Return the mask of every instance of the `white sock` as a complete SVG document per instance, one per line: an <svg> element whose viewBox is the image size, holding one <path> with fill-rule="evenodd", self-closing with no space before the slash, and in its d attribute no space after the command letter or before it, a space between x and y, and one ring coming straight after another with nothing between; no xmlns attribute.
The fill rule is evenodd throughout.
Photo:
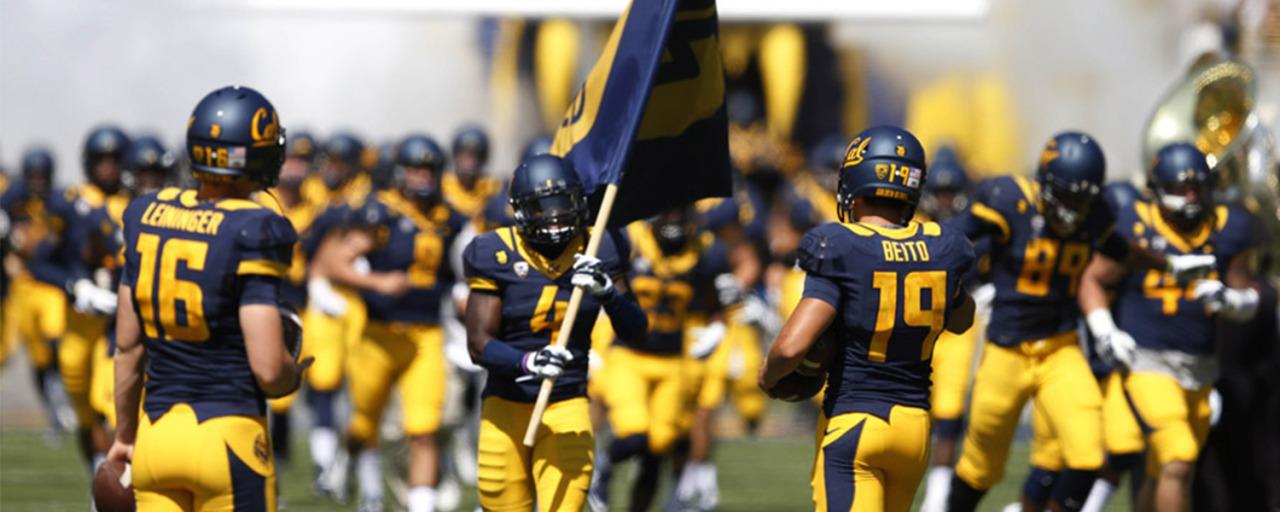
<svg viewBox="0 0 1280 512"><path fill-rule="evenodd" d="M314 427L311 431L309 437L310 450L313 463L324 470L326 470L333 464L338 445L338 438L336 433L332 428L318 427Z"/></svg>
<svg viewBox="0 0 1280 512"><path fill-rule="evenodd" d="M381 453L377 447L361 449L357 459L356 467L361 499L381 499L383 492L383 486L381 466Z"/></svg>
<svg viewBox="0 0 1280 512"><path fill-rule="evenodd" d="M436 492L435 488L427 486L416 486L409 490L407 502L408 507L408 512L433 512L436 498Z"/></svg>
<svg viewBox="0 0 1280 512"><path fill-rule="evenodd" d="M1116 490L1116 486L1104 479L1098 478L1094 483L1086 500L1080 512L1102 512Z"/></svg>
<svg viewBox="0 0 1280 512"><path fill-rule="evenodd" d="M946 508L946 503L950 488L951 480L954 472L953 468L946 466L935 466L928 470L925 493L920 512L943 512Z"/></svg>

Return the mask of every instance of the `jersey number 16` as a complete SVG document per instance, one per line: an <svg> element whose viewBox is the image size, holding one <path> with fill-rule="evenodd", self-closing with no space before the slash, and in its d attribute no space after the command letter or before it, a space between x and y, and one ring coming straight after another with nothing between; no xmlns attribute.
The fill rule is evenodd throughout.
<svg viewBox="0 0 1280 512"><path fill-rule="evenodd" d="M207 242L175 238L165 241L162 247L159 234L139 234L136 249L141 257L138 276L134 292L146 336L153 339L160 338L158 326L163 326L165 338L188 342L203 342L209 338L209 331L204 318L203 297L202 291L197 283L177 277L178 263L182 262L189 271L203 271L208 250ZM177 301L183 301L185 313L183 321L178 322ZM159 307L158 324L155 305ZM153 305L153 299L158 297L157 304ZM157 259L159 264L157 277Z"/></svg>

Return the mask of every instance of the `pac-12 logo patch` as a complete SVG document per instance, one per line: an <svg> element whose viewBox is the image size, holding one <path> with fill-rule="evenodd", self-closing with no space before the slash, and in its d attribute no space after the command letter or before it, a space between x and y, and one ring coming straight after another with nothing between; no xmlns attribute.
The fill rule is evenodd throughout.
<svg viewBox="0 0 1280 512"><path fill-rule="evenodd" d="M524 278L528 275L529 267L529 263L522 261L520 261L513 264L513 270L518 278Z"/></svg>

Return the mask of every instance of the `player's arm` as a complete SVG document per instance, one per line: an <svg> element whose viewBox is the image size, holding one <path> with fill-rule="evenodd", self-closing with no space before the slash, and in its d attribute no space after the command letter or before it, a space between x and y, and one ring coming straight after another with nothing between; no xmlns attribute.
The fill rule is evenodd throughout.
<svg viewBox="0 0 1280 512"><path fill-rule="evenodd" d="M465 314L465 323L469 353L473 362L493 373L517 377L529 375L545 378L556 378L562 374L564 368L575 357L565 348L550 344L535 351L523 351L500 339L502 300L500 296L486 292L479 293L473 292L468 299Z"/></svg>
<svg viewBox="0 0 1280 512"><path fill-rule="evenodd" d="M1114 364L1131 365L1136 357L1137 343L1128 333L1117 327L1112 316L1106 296L1105 288L1119 282L1126 272L1126 265L1103 253L1098 253L1093 256L1081 277L1078 293L1078 300L1081 311L1085 317L1087 327L1098 341L1097 348L1103 358Z"/></svg>
<svg viewBox="0 0 1280 512"><path fill-rule="evenodd" d="M116 351L114 357L115 395L114 399L117 422L115 440L108 454L108 459L126 462L131 460L136 436L138 412L140 405L143 383L143 372L146 356L142 342L139 321L135 311L133 297L130 286L121 283L118 289L118 301L116 317Z"/></svg>
<svg viewBox="0 0 1280 512"><path fill-rule="evenodd" d="M1252 250L1246 250L1233 257L1225 271L1222 280L1202 280L1195 288L1192 295L1204 304L1208 310L1234 322L1248 322L1256 315L1260 301L1258 286L1251 268Z"/></svg>
<svg viewBox="0 0 1280 512"><path fill-rule="evenodd" d="M819 298L806 296L800 302L783 327L778 337L770 347L759 376L759 387L767 392L774 387L778 381L795 370L801 363L812 346L831 324L836 315L836 308L829 302ZM815 280L809 279L806 283L806 287Z"/></svg>
<svg viewBox="0 0 1280 512"><path fill-rule="evenodd" d="M329 235L322 241L315 258L314 267L318 276L327 278L335 283L363 290L367 290L390 296L400 296L408 290L408 281L404 272L380 272L362 273L357 269L356 260L374 250L376 245L374 235L365 229L348 229Z"/></svg>
<svg viewBox="0 0 1280 512"><path fill-rule="evenodd" d="M601 304L604 312L608 315L615 334L624 341L637 345L643 344L647 337L648 318L629 289L626 276L630 271L629 262L622 255L609 258L608 268L602 258L576 254L571 281L573 286L582 288ZM625 235L616 232L608 237L613 245L612 254L623 255L631 254L630 244Z"/></svg>
<svg viewBox="0 0 1280 512"><path fill-rule="evenodd" d="M285 346L279 309L277 305L263 301L246 304L243 298L238 314L243 331L250 368L260 389L270 398L278 398L289 394L298 388L303 372L314 359L309 357L297 363ZM264 290L250 290L257 287L279 286L278 279L273 285L271 278L253 277L245 282L246 294L258 294L265 297Z"/></svg>

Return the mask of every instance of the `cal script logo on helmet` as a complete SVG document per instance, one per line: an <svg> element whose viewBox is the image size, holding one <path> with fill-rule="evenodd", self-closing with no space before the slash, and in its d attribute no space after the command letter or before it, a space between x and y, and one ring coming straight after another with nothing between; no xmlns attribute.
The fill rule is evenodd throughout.
<svg viewBox="0 0 1280 512"><path fill-rule="evenodd" d="M274 110L269 112L264 106L257 109L252 117L250 126L251 130L251 136L254 142L255 147L274 144L277 143L277 139L280 129L278 117ZM265 127L262 123L266 121Z"/></svg>

